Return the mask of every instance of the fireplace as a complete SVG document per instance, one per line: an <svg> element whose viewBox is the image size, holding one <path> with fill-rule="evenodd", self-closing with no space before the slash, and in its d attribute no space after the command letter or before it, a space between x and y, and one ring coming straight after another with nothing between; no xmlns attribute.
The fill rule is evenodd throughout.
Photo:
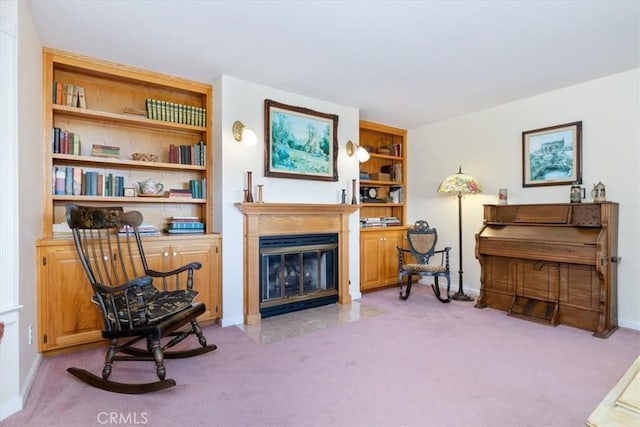
<svg viewBox="0 0 640 427"><path fill-rule="evenodd" d="M262 318L260 307L261 303L260 274L261 261L260 248L260 238L272 236L292 236L326 234L337 234L336 264L337 268L337 296L339 304L348 304L352 301L349 289L349 216L358 209L359 205L343 204L270 203L235 203L244 216L243 225L243 305L244 323L249 325L260 323Z"/></svg>
<svg viewBox="0 0 640 427"><path fill-rule="evenodd" d="M262 318L293 311L334 303L338 301L338 236L335 232L326 234L310 234L260 237L260 312Z"/></svg>

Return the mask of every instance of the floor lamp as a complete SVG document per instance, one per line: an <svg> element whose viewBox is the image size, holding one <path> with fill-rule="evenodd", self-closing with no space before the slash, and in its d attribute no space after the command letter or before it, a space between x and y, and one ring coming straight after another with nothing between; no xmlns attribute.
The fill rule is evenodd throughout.
<svg viewBox="0 0 640 427"><path fill-rule="evenodd" d="M473 298L465 294L463 290L463 271L462 236L462 198L464 194L480 193L482 190L480 183L473 177L462 173L460 165L458 173L449 176L442 181L438 188L438 192L449 193L453 193L457 195L458 199L458 233L459 255L459 285L458 292L452 296L452 300L465 301L473 301Z"/></svg>

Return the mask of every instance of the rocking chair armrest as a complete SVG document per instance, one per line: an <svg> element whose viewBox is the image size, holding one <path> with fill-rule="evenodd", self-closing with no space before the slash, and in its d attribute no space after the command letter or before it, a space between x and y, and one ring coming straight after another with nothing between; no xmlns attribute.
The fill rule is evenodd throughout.
<svg viewBox="0 0 640 427"><path fill-rule="evenodd" d="M117 295L130 288L135 287L139 287L141 288L148 285L152 283L150 275L144 276L133 279L121 285L114 287L108 287L98 284L95 285L101 293Z"/></svg>
<svg viewBox="0 0 640 427"><path fill-rule="evenodd" d="M190 270L199 270L203 265L199 262L192 262L176 269L169 271L163 272L152 270L146 270L146 274L152 277L165 277L169 276L176 275L185 271Z"/></svg>
<svg viewBox="0 0 640 427"><path fill-rule="evenodd" d="M453 248L451 247L445 247L444 249L440 250L434 251L434 253L445 253L445 251L448 255L449 251Z"/></svg>

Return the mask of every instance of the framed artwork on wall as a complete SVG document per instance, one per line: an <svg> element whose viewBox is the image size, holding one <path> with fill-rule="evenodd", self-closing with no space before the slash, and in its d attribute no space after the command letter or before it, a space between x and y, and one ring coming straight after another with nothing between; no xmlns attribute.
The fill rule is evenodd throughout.
<svg viewBox="0 0 640 427"><path fill-rule="evenodd" d="M547 186L556 185L567 185L577 182L582 183L581 155L582 121L547 127L522 132L522 169L523 187Z"/></svg>
<svg viewBox="0 0 640 427"><path fill-rule="evenodd" d="M337 137L338 115L323 113L300 107L291 106L267 99L264 104L265 118L265 176L273 177L330 181L338 181L337 161L338 147Z"/></svg>

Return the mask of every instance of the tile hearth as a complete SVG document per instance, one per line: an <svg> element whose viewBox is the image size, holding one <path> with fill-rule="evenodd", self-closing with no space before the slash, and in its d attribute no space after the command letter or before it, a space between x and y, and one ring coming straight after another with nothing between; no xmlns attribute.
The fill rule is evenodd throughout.
<svg viewBox="0 0 640 427"><path fill-rule="evenodd" d="M284 314L264 319L260 323L249 325L245 324L236 326L243 331L254 341L259 344L267 344L302 335L316 331L376 316L382 314L384 310L372 305L364 304L358 301L353 301L349 304L333 304Z"/></svg>

